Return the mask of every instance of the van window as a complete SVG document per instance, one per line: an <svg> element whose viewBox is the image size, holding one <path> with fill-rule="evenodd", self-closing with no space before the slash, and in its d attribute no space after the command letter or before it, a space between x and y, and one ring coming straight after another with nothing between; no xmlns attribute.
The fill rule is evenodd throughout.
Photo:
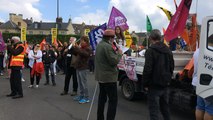
<svg viewBox="0 0 213 120"><path fill-rule="evenodd" d="M213 21L209 21L208 23L208 27L206 28L208 28L208 32L207 45L207 49L213 51Z"/></svg>

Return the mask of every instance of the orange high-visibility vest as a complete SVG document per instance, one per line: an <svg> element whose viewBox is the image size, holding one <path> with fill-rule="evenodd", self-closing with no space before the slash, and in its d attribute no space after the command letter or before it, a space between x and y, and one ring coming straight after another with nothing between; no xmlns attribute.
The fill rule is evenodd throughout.
<svg viewBox="0 0 213 120"><path fill-rule="evenodd" d="M24 59L25 52L23 49L22 53L16 56L12 55L11 62L10 61L10 66L21 66L22 68ZM16 50L19 46L22 46L24 49L24 45L23 44L19 44L16 46Z"/></svg>

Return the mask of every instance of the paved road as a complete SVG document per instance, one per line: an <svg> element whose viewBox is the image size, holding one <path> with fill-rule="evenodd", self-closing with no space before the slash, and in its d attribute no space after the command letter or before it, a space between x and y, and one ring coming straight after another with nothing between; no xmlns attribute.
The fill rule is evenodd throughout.
<svg viewBox="0 0 213 120"><path fill-rule="evenodd" d="M27 87L29 84L29 69L25 69L23 72L25 80L26 80L23 84L24 98L15 100L4 96L10 92L9 84L9 80L4 78L6 76L0 76L0 120L87 120L88 112L90 107L90 103L86 104L80 104L74 100L70 95L64 96L59 96L63 89L64 75L60 75L60 72L56 77L56 81L57 85L54 87L50 85L45 87L43 84L45 82L44 75L41 81L41 84L38 89L35 88L31 89ZM146 99L131 102L126 100L121 96L120 88L119 86L118 91L119 99L116 120L149 120ZM182 112L178 110L173 109L171 112L172 120L194 120L193 114L190 114L186 112ZM94 75L89 73L88 78L89 76L89 84L90 98L92 98L95 89L96 83L94 80ZM96 120L97 102L97 98L98 90L95 96L94 102L89 119L90 120Z"/></svg>

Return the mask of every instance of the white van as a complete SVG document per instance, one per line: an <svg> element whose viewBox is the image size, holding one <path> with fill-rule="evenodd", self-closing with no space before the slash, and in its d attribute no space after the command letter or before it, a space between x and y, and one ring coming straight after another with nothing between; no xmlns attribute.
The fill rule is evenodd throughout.
<svg viewBox="0 0 213 120"><path fill-rule="evenodd" d="M199 48L200 48L199 52L198 67L198 81L197 85L196 94L204 98L211 98L213 95L213 16L209 16L209 17L204 18L202 22L201 34L200 39L200 44Z"/></svg>

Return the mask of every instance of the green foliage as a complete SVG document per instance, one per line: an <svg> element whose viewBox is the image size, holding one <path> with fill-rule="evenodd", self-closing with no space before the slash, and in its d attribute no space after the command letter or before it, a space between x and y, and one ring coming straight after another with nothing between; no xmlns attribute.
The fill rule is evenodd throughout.
<svg viewBox="0 0 213 120"><path fill-rule="evenodd" d="M136 37L132 37L132 41L133 39L132 44L132 45L136 45L138 42L137 38Z"/></svg>
<svg viewBox="0 0 213 120"><path fill-rule="evenodd" d="M28 44L33 44L40 43L42 40L47 38L49 36L47 35L26 35L26 37ZM72 37L76 37L78 41L78 39L82 36L78 35L58 35L58 40L62 41L61 42L61 43L68 42L71 36ZM3 38L6 43L7 41L7 39L10 38L10 39L14 36L19 36L20 38L20 33L3 33Z"/></svg>
<svg viewBox="0 0 213 120"><path fill-rule="evenodd" d="M147 38L145 38L142 44L142 45L146 47L147 45ZM150 44L149 40L148 42L148 46Z"/></svg>

